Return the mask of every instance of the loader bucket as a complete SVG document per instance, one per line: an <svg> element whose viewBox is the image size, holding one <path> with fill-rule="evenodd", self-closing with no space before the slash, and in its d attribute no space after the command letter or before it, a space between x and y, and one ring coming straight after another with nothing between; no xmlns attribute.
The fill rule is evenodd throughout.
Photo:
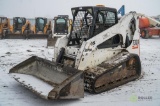
<svg viewBox="0 0 160 106"><path fill-rule="evenodd" d="M48 99L72 99L83 98L84 96L84 85L83 72L76 69L58 64L55 63L48 60L43 59L36 56L34 56L30 58L17 65L11 69L10 69L9 73L14 79L20 83L25 87L29 89L43 98Z"/></svg>
<svg viewBox="0 0 160 106"><path fill-rule="evenodd" d="M23 34L8 34L3 38L6 39L26 39L26 36Z"/></svg>
<svg viewBox="0 0 160 106"><path fill-rule="evenodd" d="M31 39L44 39L48 38L48 34L30 34L26 36L28 37L26 38Z"/></svg>

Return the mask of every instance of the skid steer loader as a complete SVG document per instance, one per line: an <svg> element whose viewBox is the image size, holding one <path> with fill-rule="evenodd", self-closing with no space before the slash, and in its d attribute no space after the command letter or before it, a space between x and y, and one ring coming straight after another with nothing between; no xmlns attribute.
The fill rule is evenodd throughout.
<svg viewBox="0 0 160 106"><path fill-rule="evenodd" d="M27 37L28 39L37 38L48 38L49 35L52 34L51 27L51 21L47 22L47 18L41 17L36 17L35 20L35 24L36 25L32 26L31 31L28 35L27 33Z"/></svg>
<svg viewBox="0 0 160 106"><path fill-rule="evenodd" d="M47 47L55 46L55 44L58 38L65 36L68 34L71 28L71 26L72 20L68 18L70 17L67 15L59 15L55 17L54 16L53 22L52 35L48 37L50 38L47 39Z"/></svg>
<svg viewBox="0 0 160 106"><path fill-rule="evenodd" d="M25 39L27 35L28 32L29 34L31 26L29 21L27 20L25 19L27 18L21 17L14 17L13 20L13 26L9 25L9 27L4 30L3 29L3 33L2 38L7 39Z"/></svg>
<svg viewBox="0 0 160 106"><path fill-rule="evenodd" d="M87 6L83 7L76 7L71 9L73 16L73 25L72 23L71 33L58 39L55 45L54 54L54 58L52 62L35 56L28 59L9 70L9 74L13 76L13 78L22 84L22 85L36 93L42 97L48 99L71 99L80 98L84 97L84 90L93 93L100 93L111 89L136 79L141 75L141 64L139 56L139 47L140 49L139 38L140 35L139 30L139 16L135 12L131 12L125 15L118 21L117 10L113 8L104 7L100 6Z"/></svg>
<svg viewBox="0 0 160 106"><path fill-rule="evenodd" d="M5 31L6 30L10 28L10 20L6 17L0 17L0 39L2 39Z"/></svg>

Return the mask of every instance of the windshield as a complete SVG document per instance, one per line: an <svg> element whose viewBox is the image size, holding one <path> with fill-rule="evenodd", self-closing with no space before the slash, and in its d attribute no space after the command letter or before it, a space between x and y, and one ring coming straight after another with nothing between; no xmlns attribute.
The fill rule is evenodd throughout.
<svg viewBox="0 0 160 106"><path fill-rule="evenodd" d="M44 29L45 24L45 20L42 18L37 18L37 25L36 30L39 31L43 31Z"/></svg>
<svg viewBox="0 0 160 106"><path fill-rule="evenodd" d="M65 19L60 18L56 20L56 23L59 24L65 24L66 23Z"/></svg>
<svg viewBox="0 0 160 106"><path fill-rule="evenodd" d="M115 13L111 12L107 12L106 14L107 16L105 20L105 24L115 24L116 23L115 18Z"/></svg>
<svg viewBox="0 0 160 106"><path fill-rule="evenodd" d="M97 16L96 22L102 24L109 25L113 24L112 25L116 23L115 17L115 13L114 12L104 11L99 11L98 14L98 18Z"/></svg>
<svg viewBox="0 0 160 106"><path fill-rule="evenodd" d="M41 19L38 20L39 24L44 24L44 19L39 18Z"/></svg>
<svg viewBox="0 0 160 106"><path fill-rule="evenodd" d="M18 18L18 22L19 24L23 23L23 22L21 18Z"/></svg>
<svg viewBox="0 0 160 106"><path fill-rule="evenodd" d="M67 20L63 18L59 18L55 20L54 31L54 33L61 34L63 35L68 34L68 29Z"/></svg>

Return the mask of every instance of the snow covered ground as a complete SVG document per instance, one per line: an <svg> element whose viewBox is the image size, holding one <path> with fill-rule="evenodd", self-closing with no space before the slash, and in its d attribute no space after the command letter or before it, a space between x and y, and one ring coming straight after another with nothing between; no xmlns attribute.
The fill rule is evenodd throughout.
<svg viewBox="0 0 160 106"><path fill-rule="evenodd" d="M160 38L158 37L154 37L150 39L141 39L140 43L141 45L141 54L140 58L141 58L142 69L143 73L141 78L135 81L130 82L126 84L111 90L100 94L95 95L85 92L85 97L81 99L73 100L46 100L41 98L27 89L22 86L12 78L8 74L10 68L28 58L31 56L35 55L51 60L53 56L53 49L51 48L46 48L47 41L45 40L0 40L0 106L55 106L59 105L61 106L65 105L72 106L70 105L83 106L107 106L105 105L112 106L138 106L136 105L143 106L160 106Z"/></svg>

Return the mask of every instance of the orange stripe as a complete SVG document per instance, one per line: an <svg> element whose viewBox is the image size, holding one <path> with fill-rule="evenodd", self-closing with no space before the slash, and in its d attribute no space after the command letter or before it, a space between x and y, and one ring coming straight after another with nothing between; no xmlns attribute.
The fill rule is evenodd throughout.
<svg viewBox="0 0 160 106"><path fill-rule="evenodd" d="M132 46L132 49L137 49L138 47L138 45L134 46Z"/></svg>

